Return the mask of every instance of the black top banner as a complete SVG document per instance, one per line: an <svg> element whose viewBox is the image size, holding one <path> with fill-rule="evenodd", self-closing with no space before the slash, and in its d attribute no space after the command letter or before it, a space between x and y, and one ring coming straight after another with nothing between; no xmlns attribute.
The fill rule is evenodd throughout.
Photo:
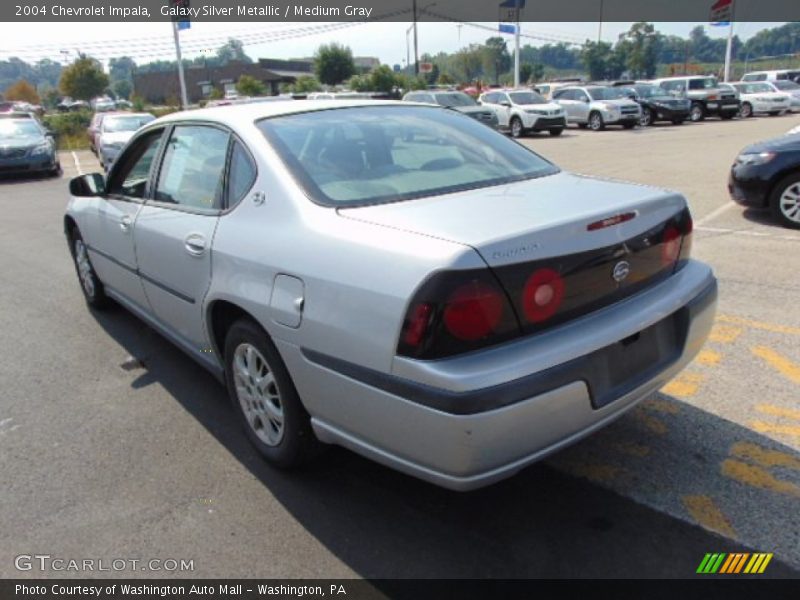
<svg viewBox="0 0 800 600"><path fill-rule="evenodd" d="M92 22L115 21L149 22L187 19L202 22L232 22L257 21L272 22L425 21L482 21L561 22L621 22L644 21L671 22L701 22L718 21L758 22L793 21L800 19L800 2L796 0L439 0L432 2L421 0L327 0L323 1L239 0L194 0L179 2L174 0L32 0L4 0L0 4L0 21L53 22Z"/></svg>

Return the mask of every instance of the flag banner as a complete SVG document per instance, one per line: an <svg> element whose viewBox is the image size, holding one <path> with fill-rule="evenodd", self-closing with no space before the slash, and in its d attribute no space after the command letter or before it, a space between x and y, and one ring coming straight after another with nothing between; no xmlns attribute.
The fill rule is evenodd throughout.
<svg viewBox="0 0 800 600"><path fill-rule="evenodd" d="M516 25L512 24L504 23L499 23L499 32L503 33L512 34L516 34Z"/></svg>
<svg viewBox="0 0 800 600"><path fill-rule="evenodd" d="M409 0L330 0L306 3L288 0L197 0L189 6L176 5L175 0L138 0L133 4L112 0L37 0L37 12L20 10L14 2L0 2L0 21L9 22L21 21L38 22L43 20L63 22L153 22L157 21L228 22L258 21L269 22L409 22L413 20L413 3ZM437 0L418 12L418 20L445 23L506 21L497 14L522 12L522 19L539 22L576 22L596 21L600 16L600 0L537 0L528 4L522 0ZM601 19L607 22L647 21L652 22L731 22L732 0L604 0ZM797 0L739 0L735 6L735 19L742 22L771 22L798 21Z"/></svg>

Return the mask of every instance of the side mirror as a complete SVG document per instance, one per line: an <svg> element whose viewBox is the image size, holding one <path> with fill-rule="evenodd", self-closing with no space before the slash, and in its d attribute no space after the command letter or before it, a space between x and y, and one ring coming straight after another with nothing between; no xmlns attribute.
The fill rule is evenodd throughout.
<svg viewBox="0 0 800 600"><path fill-rule="evenodd" d="M581 101L584 103L590 103L590 98L589 98L585 96L581 98Z"/></svg>
<svg viewBox="0 0 800 600"><path fill-rule="evenodd" d="M96 197L105 194L105 177L99 173L92 173L85 175L79 176L72 179L69 184L69 190L71 195L75 197Z"/></svg>

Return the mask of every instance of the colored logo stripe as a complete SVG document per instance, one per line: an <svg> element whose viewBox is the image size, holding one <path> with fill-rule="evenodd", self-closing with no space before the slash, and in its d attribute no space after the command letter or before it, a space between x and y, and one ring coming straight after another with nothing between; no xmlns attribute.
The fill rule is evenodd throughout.
<svg viewBox="0 0 800 600"><path fill-rule="evenodd" d="M697 574L737 574L741 573L752 574L757 574L764 573L767 566L773 557L773 553L733 553L729 554L723 553L707 553L704 557L697 569Z"/></svg>

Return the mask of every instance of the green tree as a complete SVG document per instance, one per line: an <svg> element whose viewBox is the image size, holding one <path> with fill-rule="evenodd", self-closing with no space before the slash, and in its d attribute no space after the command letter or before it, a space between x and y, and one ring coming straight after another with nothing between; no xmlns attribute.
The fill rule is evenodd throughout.
<svg viewBox="0 0 800 600"><path fill-rule="evenodd" d="M628 32L622 36L618 45L625 43L626 65L630 72L632 77L650 79L654 77L657 67L659 39L652 24L644 22L638 22L633 24Z"/></svg>
<svg viewBox="0 0 800 600"><path fill-rule="evenodd" d="M539 81L543 79L545 74L545 69L544 65L540 63L537 63L532 66L532 79L535 81Z"/></svg>
<svg viewBox="0 0 800 600"><path fill-rule="evenodd" d="M20 80L8 87L5 93L5 100L25 102L32 104L40 104L40 98L34 86L29 82L25 80Z"/></svg>
<svg viewBox="0 0 800 600"><path fill-rule="evenodd" d="M447 73L440 73L437 83L441 85L454 85L457 81Z"/></svg>
<svg viewBox="0 0 800 600"><path fill-rule="evenodd" d="M63 70L59 83L59 87L62 93L75 99L88 101L102 93L109 86L109 79L97 61L86 56L82 56Z"/></svg>
<svg viewBox="0 0 800 600"><path fill-rule="evenodd" d="M129 99L133 89L133 85L129 80L125 79L119 79L121 80L114 81L111 85L111 89L116 97L125 99Z"/></svg>
<svg viewBox="0 0 800 600"><path fill-rule="evenodd" d="M365 92L371 90L371 83L369 75L357 75L352 76L347 82L347 87L351 90L358 92Z"/></svg>
<svg viewBox="0 0 800 600"><path fill-rule="evenodd" d="M532 77L533 73L533 66L529 63L524 63L520 65L520 76L519 78L521 83L526 83L530 81Z"/></svg>
<svg viewBox="0 0 800 600"><path fill-rule="evenodd" d="M595 80L605 79L608 68L608 63L611 58L612 46L610 43L601 41L597 42L587 40L582 49L580 55L580 60L589 74L590 79Z"/></svg>
<svg viewBox="0 0 800 600"><path fill-rule="evenodd" d="M483 47L472 43L471 45L456 52L453 58L453 63L459 77L463 81L470 82L478 78L483 73Z"/></svg>
<svg viewBox="0 0 800 600"><path fill-rule="evenodd" d="M264 83L254 77L244 74L240 76L240 77L236 85L237 92L244 96L260 96L265 95L267 91Z"/></svg>
<svg viewBox="0 0 800 600"><path fill-rule="evenodd" d="M252 59L245 53L243 44L240 40L233 38L229 38L227 42L220 47L217 51L216 56L218 63L223 65L232 61L236 61L248 63L252 63Z"/></svg>
<svg viewBox="0 0 800 600"><path fill-rule="evenodd" d="M123 80L132 81L134 72L136 68L136 64L134 60L127 56L122 56L124 57L111 58L108 65L109 69L109 77L112 83L118 81Z"/></svg>
<svg viewBox="0 0 800 600"><path fill-rule="evenodd" d="M485 42L482 60L483 66L483 71L485 74L492 73L496 83L499 82L500 75L509 71L511 63L511 57L507 49L505 40L500 37L490 37Z"/></svg>
<svg viewBox="0 0 800 600"><path fill-rule="evenodd" d="M314 65L317 78L321 83L329 85L337 85L353 76L356 71L351 48L335 43L325 45L321 45L317 50L314 59Z"/></svg>
<svg viewBox="0 0 800 600"><path fill-rule="evenodd" d="M320 91L322 88L318 80L311 76L302 76L297 79L292 87L292 89L295 93L306 94L311 92Z"/></svg>
<svg viewBox="0 0 800 600"><path fill-rule="evenodd" d="M381 65L371 71L369 75L370 91L376 91L388 93L392 92L395 87L398 87L397 79L394 72L386 65Z"/></svg>

